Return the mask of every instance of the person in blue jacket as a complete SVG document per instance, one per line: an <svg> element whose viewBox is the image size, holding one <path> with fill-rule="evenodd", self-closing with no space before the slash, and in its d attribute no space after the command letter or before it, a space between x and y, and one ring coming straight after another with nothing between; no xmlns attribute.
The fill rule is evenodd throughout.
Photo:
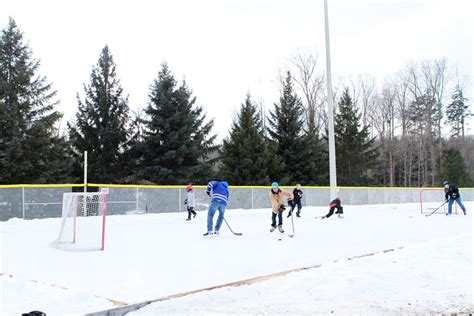
<svg viewBox="0 0 474 316"><path fill-rule="evenodd" d="M218 236L224 217L225 209L228 203L229 192L228 189L229 184L225 181L218 181L210 181L208 184L206 193L211 197L211 203L209 207L208 213L207 226L207 232L202 235L208 237L214 235ZM219 211L219 215L215 226L213 231L213 219L214 215L217 210Z"/></svg>

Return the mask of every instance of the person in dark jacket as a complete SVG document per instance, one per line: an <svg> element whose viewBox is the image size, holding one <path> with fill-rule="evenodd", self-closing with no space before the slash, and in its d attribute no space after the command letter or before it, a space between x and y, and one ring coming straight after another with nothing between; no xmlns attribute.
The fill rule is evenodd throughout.
<svg viewBox="0 0 474 316"><path fill-rule="evenodd" d="M466 209L462 202L460 193L458 188L456 184L449 184L448 180L443 182L444 187L445 197L446 202L448 202L448 213L445 215L451 215L452 213L452 206L455 202L460 206L463 211L464 215L466 215Z"/></svg>
<svg viewBox="0 0 474 316"><path fill-rule="evenodd" d="M337 209L337 210L335 213L339 215L337 216L340 218L344 217L342 216L343 212L343 208L341 205L341 201L340 197L336 197L335 199L330 202L329 207L330 207L328 215L322 216L322 219L328 218L332 216L334 213L334 210Z"/></svg>
<svg viewBox="0 0 474 316"><path fill-rule="evenodd" d="M292 213L296 206L297 208L296 216L299 217L300 217L302 206L301 201L303 194L302 190L301 189L301 185L298 183L293 191L293 196L294 196L293 200L288 200L288 204L292 207L291 208L287 216L288 217L289 217L293 214Z"/></svg>
<svg viewBox="0 0 474 316"><path fill-rule="evenodd" d="M211 203L209 207L208 213L207 226L207 233L202 234L206 237L212 236L213 235L218 236L224 217L225 209L228 203L229 192L228 189L228 183L225 181L210 181L208 184L206 193L211 197ZM219 211L219 215L213 232L213 219L214 215L217 210Z"/></svg>

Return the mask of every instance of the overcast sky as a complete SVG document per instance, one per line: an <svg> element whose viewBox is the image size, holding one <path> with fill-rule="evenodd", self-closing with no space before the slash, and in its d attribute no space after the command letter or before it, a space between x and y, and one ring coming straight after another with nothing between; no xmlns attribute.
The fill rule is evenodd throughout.
<svg viewBox="0 0 474 316"><path fill-rule="evenodd" d="M132 111L146 107L150 85L157 76L161 64L166 60L178 81L185 79L197 98L197 104L203 106L209 118L215 118L215 133L221 138L227 136L230 124L249 90L254 100L263 103L268 110L279 97L278 72L298 50L312 49L319 51L320 70L325 69L324 14L324 0L303 1L299 0L266 1L262 0L235 1L151 0L126 1L116 0L40 0L2 0L0 14L0 28L6 27L9 15L16 20L35 57L41 60L40 74L45 75L58 91L61 104L57 109L64 113L64 120L73 120L77 108L76 93L83 95L83 84L89 84L92 66L96 64L103 46L108 45L117 65L117 72ZM400 70L410 61L447 58L449 66L458 66L460 74L470 79L466 94L472 105L473 61L473 17L474 7L471 0L422 1L328 0L333 81L336 85L339 78L367 74L374 75L378 82ZM474 120L471 121L469 134L474 134Z"/></svg>

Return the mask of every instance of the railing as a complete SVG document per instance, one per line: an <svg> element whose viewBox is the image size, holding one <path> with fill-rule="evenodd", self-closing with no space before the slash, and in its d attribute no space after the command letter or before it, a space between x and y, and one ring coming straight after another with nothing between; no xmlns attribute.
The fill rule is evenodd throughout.
<svg viewBox="0 0 474 316"><path fill-rule="evenodd" d="M184 204L186 196L185 186L157 186L89 184L87 189L97 191L101 188L109 188L107 199L107 209L109 215L173 212L183 212L187 210ZM62 201L63 192L83 191L84 185L63 184L65 185L0 185L0 222L13 218L22 218L26 219L56 217L61 217ZM345 205L381 204L420 203L420 190L425 188L389 188L367 187L338 187L338 194ZM253 186L230 186L230 193L228 209L247 209L266 208L270 207L268 195L271 187ZM303 205L310 206L327 206L329 202L330 187L303 187ZM209 197L205 194L206 186L194 186L197 210L206 210L209 205ZM460 188L463 201L474 201L474 188ZM443 202L444 196L432 196L427 202ZM282 189L292 191L294 187L282 187Z"/></svg>

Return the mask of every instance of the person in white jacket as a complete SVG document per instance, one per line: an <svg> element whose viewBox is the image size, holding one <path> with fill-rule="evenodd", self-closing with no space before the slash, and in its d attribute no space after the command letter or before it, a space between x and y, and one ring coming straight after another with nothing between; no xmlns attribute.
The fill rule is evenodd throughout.
<svg viewBox="0 0 474 316"><path fill-rule="evenodd" d="M186 197L184 204L187 205L188 216L187 221L191 220L191 215L193 215L193 219L197 214L195 210L194 210L196 206L194 191L193 192L192 184L191 183L186 186L187 195L187 199Z"/></svg>

